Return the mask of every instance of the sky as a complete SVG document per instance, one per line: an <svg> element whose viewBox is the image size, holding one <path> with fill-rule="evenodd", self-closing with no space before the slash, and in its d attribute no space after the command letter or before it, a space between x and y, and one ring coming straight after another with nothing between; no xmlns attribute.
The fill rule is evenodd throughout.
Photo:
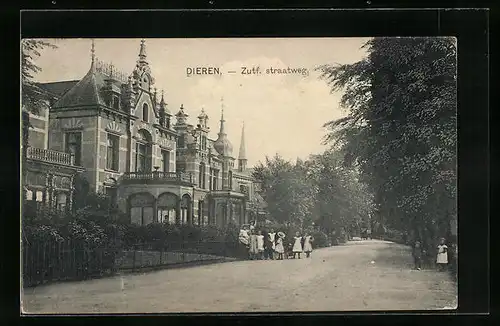
<svg viewBox="0 0 500 326"><path fill-rule="evenodd" d="M361 60L366 54L361 47L368 39L364 38L223 38L219 39L145 39L147 58L159 95L163 89L168 107L172 114L177 113L181 103L190 123L196 125L197 117L203 107L209 116L210 138L216 139L220 124L221 107L224 106L225 130L233 146L233 156L237 158L240 144L241 128L245 124L245 138L248 166L252 166L266 157L278 154L288 160L305 159L311 154L322 153L326 148L321 142L327 131L323 127L323 123L342 117L346 113L339 107L340 93L332 93L324 80L319 79L319 73L313 69L322 64L349 64ZM47 39L56 45L56 49L45 48L35 62L43 70L34 78L40 82L49 82L81 79L90 68L91 56L91 39ZM118 70L130 76L137 62L141 39L95 39L95 55L100 60L112 64ZM187 68L210 67L219 68L220 75L201 75L187 76ZM266 68L283 69L306 68L309 74L266 74ZM259 68L260 74L241 75L242 67Z"/></svg>

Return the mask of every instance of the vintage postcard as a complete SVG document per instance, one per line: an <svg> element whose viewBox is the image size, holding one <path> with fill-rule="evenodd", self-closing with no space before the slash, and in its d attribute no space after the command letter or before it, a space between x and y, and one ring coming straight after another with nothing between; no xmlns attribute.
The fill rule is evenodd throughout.
<svg viewBox="0 0 500 326"><path fill-rule="evenodd" d="M382 311L453 309L457 308L457 222L456 39L447 37L421 38L275 38L153 39L22 39L21 44L22 201L21 304L23 314L65 314L112 313Z"/></svg>

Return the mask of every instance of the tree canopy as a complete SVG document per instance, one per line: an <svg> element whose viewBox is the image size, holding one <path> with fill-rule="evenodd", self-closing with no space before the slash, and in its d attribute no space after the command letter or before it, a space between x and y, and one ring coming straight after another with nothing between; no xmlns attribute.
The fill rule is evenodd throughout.
<svg viewBox="0 0 500 326"><path fill-rule="evenodd" d="M266 157L266 161L256 166L254 170L254 176L261 185L262 195L268 204L268 210L271 218L278 222L294 224L302 228L310 227L313 223L328 233L342 229L357 232L364 227L369 227L369 216L372 209L372 200L371 195L366 187L358 181L356 172L345 168L342 164L341 154L331 151L315 155L306 160L298 160L294 163L285 160L277 155L272 158Z"/></svg>
<svg viewBox="0 0 500 326"><path fill-rule="evenodd" d="M37 85L34 79L37 73L41 71L41 68L37 65L35 61L41 54L41 50L47 47L56 48L56 46L48 42L34 39L24 39L21 43L21 72L22 94L22 109L29 112L38 113L41 107L45 106L45 103L42 90Z"/></svg>
<svg viewBox="0 0 500 326"><path fill-rule="evenodd" d="M325 141L334 148L345 153L344 164L360 170L360 179L376 194L375 201L386 224L401 230L409 230L424 241L431 242L438 237L449 235L449 221L456 213L456 59L456 47L454 38L373 38L364 45L368 53L366 58L353 64L339 65L324 65L318 68L321 72L321 76L331 87L331 91L344 91L340 102L347 114L344 118L329 122L325 125L330 131Z"/></svg>

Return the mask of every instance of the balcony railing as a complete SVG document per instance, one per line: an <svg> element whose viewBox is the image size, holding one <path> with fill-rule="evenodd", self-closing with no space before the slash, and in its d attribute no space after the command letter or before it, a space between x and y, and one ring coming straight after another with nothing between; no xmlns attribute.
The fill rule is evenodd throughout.
<svg viewBox="0 0 500 326"><path fill-rule="evenodd" d="M125 172L122 178L123 181L127 183L136 183L147 182L151 181L161 183L178 183L193 184L193 178L191 173L181 172L164 172L156 171L154 172Z"/></svg>
<svg viewBox="0 0 500 326"><path fill-rule="evenodd" d="M51 150L39 148L31 147L27 147L27 158L46 162L53 163L68 165L74 165L74 157L72 154L68 153Z"/></svg>

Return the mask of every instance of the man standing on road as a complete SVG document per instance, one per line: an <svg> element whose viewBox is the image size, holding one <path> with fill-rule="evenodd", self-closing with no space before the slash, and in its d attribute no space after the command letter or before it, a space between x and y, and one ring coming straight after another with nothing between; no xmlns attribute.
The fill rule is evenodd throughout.
<svg viewBox="0 0 500 326"><path fill-rule="evenodd" d="M267 230L263 232L264 238L264 258L267 259L273 259L273 244L271 240L271 237L270 232L268 232Z"/></svg>
<svg viewBox="0 0 500 326"><path fill-rule="evenodd" d="M417 270L421 270L421 266L422 256L423 251L421 247L421 245L419 241L416 241L413 248L412 254L414 259L415 269Z"/></svg>

